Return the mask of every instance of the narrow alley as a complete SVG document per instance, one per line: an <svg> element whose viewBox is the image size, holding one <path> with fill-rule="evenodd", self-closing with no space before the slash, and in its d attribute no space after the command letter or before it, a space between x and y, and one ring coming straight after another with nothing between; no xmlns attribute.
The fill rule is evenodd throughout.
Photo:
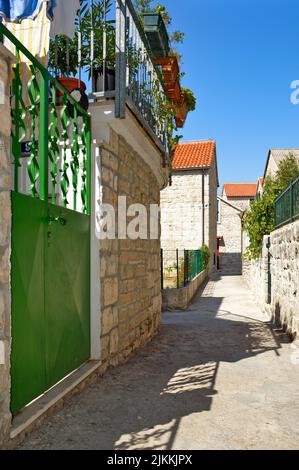
<svg viewBox="0 0 299 470"><path fill-rule="evenodd" d="M299 413L299 366L294 359L296 352L287 336L280 330L275 330L256 306L246 285L241 276L224 276L211 279L199 294L187 312L164 312L160 332L148 346L139 352L124 365L109 371L94 384L68 401L63 409L57 412L27 438L19 448L26 449L208 449L293 449L298 448L299 436L299 423L297 418Z"/></svg>

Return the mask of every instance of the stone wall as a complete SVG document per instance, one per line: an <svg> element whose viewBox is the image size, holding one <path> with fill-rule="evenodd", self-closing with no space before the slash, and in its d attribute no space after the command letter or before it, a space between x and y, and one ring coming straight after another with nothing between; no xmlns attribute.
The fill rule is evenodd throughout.
<svg viewBox="0 0 299 470"><path fill-rule="evenodd" d="M242 271L242 264L241 260L242 254L242 235L241 220L242 212L239 208L234 207L228 202L224 201L222 198L218 198L220 205L220 223L217 224L217 235L224 237L220 242L220 268L222 274L240 275Z"/></svg>
<svg viewBox="0 0 299 470"><path fill-rule="evenodd" d="M259 305L267 311L275 323L280 325L293 337L298 337L299 331L299 220L272 232L270 237L271 273L271 304L267 306L268 290L268 251L267 246L268 236L264 237L263 247L260 258L255 261L244 261L243 274Z"/></svg>
<svg viewBox="0 0 299 470"><path fill-rule="evenodd" d="M132 352L149 341L159 329L161 310L160 257L160 221L158 221L159 230L158 239L134 240L126 239L102 240L100 249L101 283L101 359L110 365L114 365L125 360ZM156 178L151 170L141 157L127 143L124 139L111 130L110 146L103 144L100 149L101 159L101 183L102 189L101 202L113 205L117 215L118 196L127 196L127 207L134 203L146 205L148 214L148 228L150 220L149 204L160 204L160 189Z"/></svg>
<svg viewBox="0 0 299 470"><path fill-rule="evenodd" d="M10 407L10 339L11 335L10 328L10 319L11 315L10 308L10 257L11 245L10 241L11 237L11 205L10 198L11 176L11 161L10 138L11 128L10 105L9 99L10 91L9 85L10 81L10 69L9 65L12 57L7 51L1 43L0 46L0 448L2 442L8 437L9 433L11 420Z"/></svg>
<svg viewBox="0 0 299 470"><path fill-rule="evenodd" d="M209 199L210 200L206 201L208 209L209 225L209 237L208 244L211 253L211 257L209 265L210 271L216 267L216 262L217 240L217 196L218 184L216 162L216 154L214 154L213 160L212 167L210 171L209 186Z"/></svg>
<svg viewBox="0 0 299 470"><path fill-rule="evenodd" d="M173 310L177 309L182 310L188 309L187 308L197 293L200 287L206 279L208 275L208 269L206 269L198 274L193 280L189 282L187 286L177 289L172 288L168 289L164 289L162 292L162 306L163 310Z"/></svg>
<svg viewBox="0 0 299 470"><path fill-rule="evenodd" d="M222 198L225 199L233 205L238 207L239 208L244 211L246 209L250 206L250 198L246 197L228 197L226 196Z"/></svg>
<svg viewBox="0 0 299 470"><path fill-rule="evenodd" d="M256 260L249 260L245 258L242 259L242 272L245 279L247 283L250 288L256 302L261 309L265 310L267 304L268 294L268 250L267 248L268 236L265 236L263 240L262 248L260 257ZM243 239L246 240L246 236L244 233Z"/></svg>
<svg viewBox="0 0 299 470"><path fill-rule="evenodd" d="M164 257L167 261L167 250L173 251L170 257L173 260L175 250L192 249L199 249L203 243L203 237L202 182L203 182L202 171L198 170L194 171L185 171L175 172L172 177L172 185L164 189L161 193L161 245L164 251ZM213 261L213 254L216 250L216 216L217 208L216 204L217 190L217 181L214 168L204 171L205 224L204 225L204 243L209 246L211 251L211 265Z"/></svg>
<svg viewBox="0 0 299 470"><path fill-rule="evenodd" d="M271 262L272 284L272 300L271 305L272 317L276 322L281 324L288 333L292 336L298 336L299 332L299 221L289 224L275 231L271 235Z"/></svg>

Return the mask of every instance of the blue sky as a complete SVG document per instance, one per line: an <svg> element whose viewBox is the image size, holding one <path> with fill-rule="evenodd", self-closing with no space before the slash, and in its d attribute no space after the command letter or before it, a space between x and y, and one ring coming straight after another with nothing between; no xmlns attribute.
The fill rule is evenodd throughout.
<svg viewBox="0 0 299 470"><path fill-rule="evenodd" d="M161 0L173 18L173 27L186 32L184 44L180 49L184 57L183 70L188 73L184 79L184 85L194 89L198 100L197 110L189 115L182 133L186 141L216 138L220 182L256 181L263 173L269 147L299 147L299 106L292 105L290 101L291 90L290 85L293 80L299 80L299 0Z"/></svg>

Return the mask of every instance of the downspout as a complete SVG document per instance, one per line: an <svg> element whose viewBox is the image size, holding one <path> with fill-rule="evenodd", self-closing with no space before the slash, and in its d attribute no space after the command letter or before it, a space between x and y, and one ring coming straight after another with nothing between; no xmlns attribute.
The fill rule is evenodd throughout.
<svg viewBox="0 0 299 470"><path fill-rule="evenodd" d="M203 169L202 171L202 245L206 244L205 243L205 173Z"/></svg>

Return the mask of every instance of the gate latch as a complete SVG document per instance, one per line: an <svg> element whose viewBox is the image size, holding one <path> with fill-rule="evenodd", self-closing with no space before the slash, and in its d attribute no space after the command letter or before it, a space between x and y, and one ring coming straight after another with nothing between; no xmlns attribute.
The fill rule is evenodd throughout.
<svg viewBox="0 0 299 470"><path fill-rule="evenodd" d="M60 222L61 225L65 226L67 222L63 217L57 216L58 217L52 216L50 215L48 218L48 223L51 224L53 222Z"/></svg>

